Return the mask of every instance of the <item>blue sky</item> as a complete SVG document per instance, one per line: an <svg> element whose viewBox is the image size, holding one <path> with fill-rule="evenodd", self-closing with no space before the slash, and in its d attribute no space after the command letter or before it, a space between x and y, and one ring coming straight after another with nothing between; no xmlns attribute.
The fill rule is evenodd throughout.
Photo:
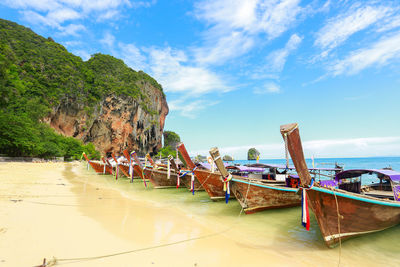
<svg viewBox="0 0 400 267"><path fill-rule="evenodd" d="M261 153L261 158L282 158L284 154L279 128L282 123L299 122L306 156L325 157L400 156L400 3L396 1L301 1L297 0L269 1L229 1L225 0L201 1L63 0L7 0L0 2L0 17L11 20L28 27L44 37L49 36L86 61L92 54L100 52L120 58L135 70L143 70L157 79L165 90L170 109L165 129L177 132L192 154L208 154L208 149L215 146L238 159L244 159L249 147L256 147Z"/></svg>

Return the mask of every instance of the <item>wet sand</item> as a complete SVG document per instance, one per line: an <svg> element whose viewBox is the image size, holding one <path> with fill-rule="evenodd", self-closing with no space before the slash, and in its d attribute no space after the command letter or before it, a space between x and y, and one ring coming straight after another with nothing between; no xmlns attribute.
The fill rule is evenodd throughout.
<svg viewBox="0 0 400 267"><path fill-rule="evenodd" d="M292 208L239 216L241 206L234 200L228 204L211 202L205 192L196 192L194 197L185 189L145 189L140 180L130 184L128 179L121 178L117 181L111 176L97 175L80 163L1 163L0 171L0 266L31 266L40 265L43 259L55 257L58 261L57 265L76 266L337 266L339 258L339 249L329 249L325 247L314 219L309 233L299 225L299 208ZM400 266L400 250L398 244L400 226L389 230L344 242L341 251L341 266Z"/></svg>

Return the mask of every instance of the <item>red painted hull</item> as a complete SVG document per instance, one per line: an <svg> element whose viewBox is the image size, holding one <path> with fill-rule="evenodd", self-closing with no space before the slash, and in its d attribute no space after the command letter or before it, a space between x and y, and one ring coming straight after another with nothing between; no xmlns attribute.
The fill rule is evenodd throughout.
<svg viewBox="0 0 400 267"><path fill-rule="evenodd" d="M241 205L245 213L249 214L264 210L271 209L299 206L301 205L301 196L296 193L297 189L287 189L281 186L275 186L271 184L259 182L254 182L248 183L248 179L244 178L235 178L231 185L231 190ZM268 188L262 186L275 187L277 188Z"/></svg>
<svg viewBox="0 0 400 267"><path fill-rule="evenodd" d="M224 186L220 173L218 172L213 173L209 171L203 170L195 170L194 173L200 183L213 201L224 200L225 198L225 191L223 190ZM230 197L233 198L233 194L231 194Z"/></svg>
<svg viewBox="0 0 400 267"><path fill-rule="evenodd" d="M104 164L99 163L95 162L89 161L90 166L94 169L96 173L100 173L103 174L104 170ZM111 175L113 174L112 169L112 167L111 167L107 165L106 164L105 173L106 174L111 174Z"/></svg>
<svg viewBox="0 0 400 267"><path fill-rule="evenodd" d="M154 188L167 188L176 187L177 183L177 176L176 174L171 172L170 178L168 180L167 176L167 172L165 171L156 170L150 169L145 169L144 172L146 179L149 179L152 184L153 184Z"/></svg>
<svg viewBox="0 0 400 267"><path fill-rule="evenodd" d="M191 188L191 175L188 174L183 177L180 178L180 180L181 184L182 184L189 189ZM194 187L195 191L203 191L204 189L200 182L199 181L195 175L194 180Z"/></svg>

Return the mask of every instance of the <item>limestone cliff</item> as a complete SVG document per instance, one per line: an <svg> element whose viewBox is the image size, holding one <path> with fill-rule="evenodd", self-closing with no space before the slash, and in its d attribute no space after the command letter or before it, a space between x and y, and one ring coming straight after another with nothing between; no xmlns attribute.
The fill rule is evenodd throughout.
<svg viewBox="0 0 400 267"><path fill-rule="evenodd" d="M78 138L85 142L92 142L101 153L110 152L121 152L124 148L134 149L142 153L153 152L161 148L161 141L165 118L168 113L168 108L162 86L154 79L142 71L136 71L128 66L121 60L109 55L93 54L89 60L84 61L50 38L44 38L25 27L9 21L0 19L0 126L15 125L8 130L0 132L7 133L0 136L0 150L11 155L48 156L67 155L82 149L79 144L71 144L76 147L68 149L70 141L57 135L40 122L45 122L64 135ZM21 135L11 134L13 129L25 129L25 134L18 130Z"/></svg>
<svg viewBox="0 0 400 267"><path fill-rule="evenodd" d="M142 103L130 96L107 95L104 99L95 105L92 112L88 112L85 105L81 104L73 98L64 99L61 104L54 108L50 115L46 120L55 130L67 136L72 136L80 139L84 142L93 142L97 149L103 153L110 152L119 153L126 148L137 151L142 154L149 152L154 153L162 147L161 140L166 116L169 110L165 97L162 92L150 84L145 82L142 86L148 97L147 106L143 107Z"/></svg>

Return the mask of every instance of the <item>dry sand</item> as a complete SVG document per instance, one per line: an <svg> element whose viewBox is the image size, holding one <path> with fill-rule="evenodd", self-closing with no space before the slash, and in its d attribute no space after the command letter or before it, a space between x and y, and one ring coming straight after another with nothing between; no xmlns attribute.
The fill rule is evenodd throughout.
<svg viewBox="0 0 400 267"><path fill-rule="evenodd" d="M78 178L82 165L71 163L5 163L0 165L1 182L0 187L0 266L29 266L40 265L43 258L50 259L54 257L59 260L57 265L87 266L223 266L232 263L237 266L245 266L250 256L252 264L262 265L268 257L269 264L274 265L273 259L280 256L267 251L260 252L251 248L247 248L230 239L226 232L219 234L214 233L229 229L210 229L197 222L179 210L157 207L148 202L135 201L122 196L118 191L93 186L90 182L84 181ZM174 245L90 260L64 261L63 259L94 257L163 245L189 239L196 239ZM247 257L239 257L243 252Z"/></svg>

